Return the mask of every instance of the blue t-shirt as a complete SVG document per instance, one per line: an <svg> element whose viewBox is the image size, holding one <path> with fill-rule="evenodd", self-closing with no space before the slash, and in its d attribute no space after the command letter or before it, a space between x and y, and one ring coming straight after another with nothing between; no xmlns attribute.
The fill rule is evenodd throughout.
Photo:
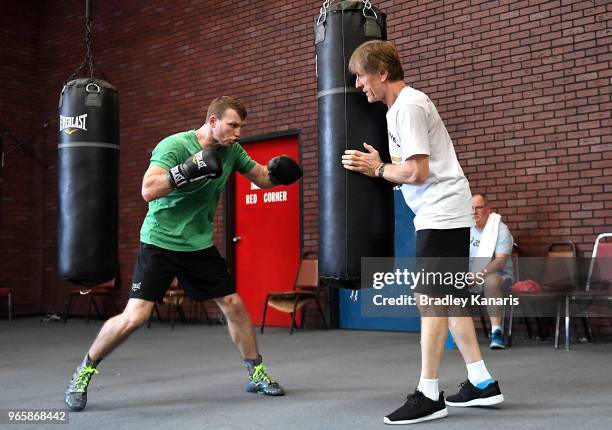
<svg viewBox="0 0 612 430"><path fill-rule="evenodd" d="M504 223L500 221L498 235L493 258L495 258L495 254L506 254L511 255L513 247L513 238L508 228ZM476 257L480 243L482 232L478 230L475 226L472 226L470 230L470 267L473 261ZM512 276L513 272L513 267L512 258L509 257L501 271L503 271L502 276Z"/></svg>

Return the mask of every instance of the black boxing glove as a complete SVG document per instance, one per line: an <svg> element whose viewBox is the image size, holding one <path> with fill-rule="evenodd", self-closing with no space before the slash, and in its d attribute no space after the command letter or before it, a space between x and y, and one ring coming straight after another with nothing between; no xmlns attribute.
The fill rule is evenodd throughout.
<svg viewBox="0 0 612 430"><path fill-rule="evenodd" d="M190 183L191 182L207 178L215 179L222 175L223 167L220 157L214 149L205 148L191 156L183 163L176 166L168 170L168 179L170 184L173 189Z"/></svg>
<svg viewBox="0 0 612 430"><path fill-rule="evenodd" d="M302 168L292 159L284 154L271 159L268 163L267 166L269 173L269 178L272 183L276 185L290 185L302 177Z"/></svg>

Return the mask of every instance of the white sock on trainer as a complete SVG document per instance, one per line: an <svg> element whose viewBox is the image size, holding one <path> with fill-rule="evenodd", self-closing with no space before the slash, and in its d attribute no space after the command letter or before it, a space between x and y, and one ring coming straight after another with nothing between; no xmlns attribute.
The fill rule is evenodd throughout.
<svg viewBox="0 0 612 430"><path fill-rule="evenodd" d="M417 389L422 392L425 396L434 401L438 401L439 398L438 379L426 379L421 377L418 385Z"/></svg>
<svg viewBox="0 0 612 430"><path fill-rule="evenodd" d="M493 379L487 369L485 365L483 360L475 362L466 365L468 373L468 378L471 384L477 387L481 383Z"/></svg>
<svg viewBox="0 0 612 430"><path fill-rule="evenodd" d="M491 329L491 333L493 333L498 330L503 332L502 327L501 325L492 325Z"/></svg>

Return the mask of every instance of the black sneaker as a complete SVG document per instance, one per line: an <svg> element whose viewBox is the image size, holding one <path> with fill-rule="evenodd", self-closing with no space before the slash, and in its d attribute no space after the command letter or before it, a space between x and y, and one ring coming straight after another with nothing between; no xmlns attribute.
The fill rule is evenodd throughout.
<svg viewBox="0 0 612 430"><path fill-rule="evenodd" d="M87 388L94 373L98 373L93 362L90 361L88 355L86 355L83 361L76 369L66 390L64 398L66 404L71 411L80 411L85 408L87 401Z"/></svg>
<svg viewBox="0 0 612 430"><path fill-rule="evenodd" d="M448 397L446 401L446 405L458 407L483 406L490 406L502 403L504 401L504 397L500 390L497 380L491 383L483 389L480 389L471 384L469 380L459 384L460 390L457 394Z"/></svg>
<svg viewBox="0 0 612 430"><path fill-rule="evenodd" d="M384 417L383 423L393 425L412 424L435 419L446 417L448 413L445 403L444 397L444 393L440 392L438 401L434 401L427 397L420 391L417 388L414 393L408 396L405 404L394 412Z"/></svg>
<svg viewBox="0 0 612 430"><path fill-rule="evenodd" d="M258 393L270 396L284 396L284 389L273 379L268 375L265 366L262 361L258 364L252 367L247 364L250 374L246 384L246 391L252 393Z"/></svg>

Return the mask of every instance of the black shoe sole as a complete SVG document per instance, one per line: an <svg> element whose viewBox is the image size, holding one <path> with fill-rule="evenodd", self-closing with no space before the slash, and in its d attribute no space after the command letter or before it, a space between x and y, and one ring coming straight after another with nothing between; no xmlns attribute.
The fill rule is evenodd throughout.
<svg viewBox="0 0 612 430"><path fill-rule="evenodd" d="M461 407L484 406L491 406L499 404L503 402L504 398L503 394L497 395L485 398L479 398L475 399L465 402L453 402L446 399L446 405L456 407Z"/></svg>
<svg viewBox="0 0 612 430"><path fill-rule="evenodd" d="M446 407L434 413L420 418L409 420L405 420L391 421L385 416L383 420L384 424L393 425L401 425L414 424L426 421L442 418L446 417L448 415L448 411Z"/></svg>

